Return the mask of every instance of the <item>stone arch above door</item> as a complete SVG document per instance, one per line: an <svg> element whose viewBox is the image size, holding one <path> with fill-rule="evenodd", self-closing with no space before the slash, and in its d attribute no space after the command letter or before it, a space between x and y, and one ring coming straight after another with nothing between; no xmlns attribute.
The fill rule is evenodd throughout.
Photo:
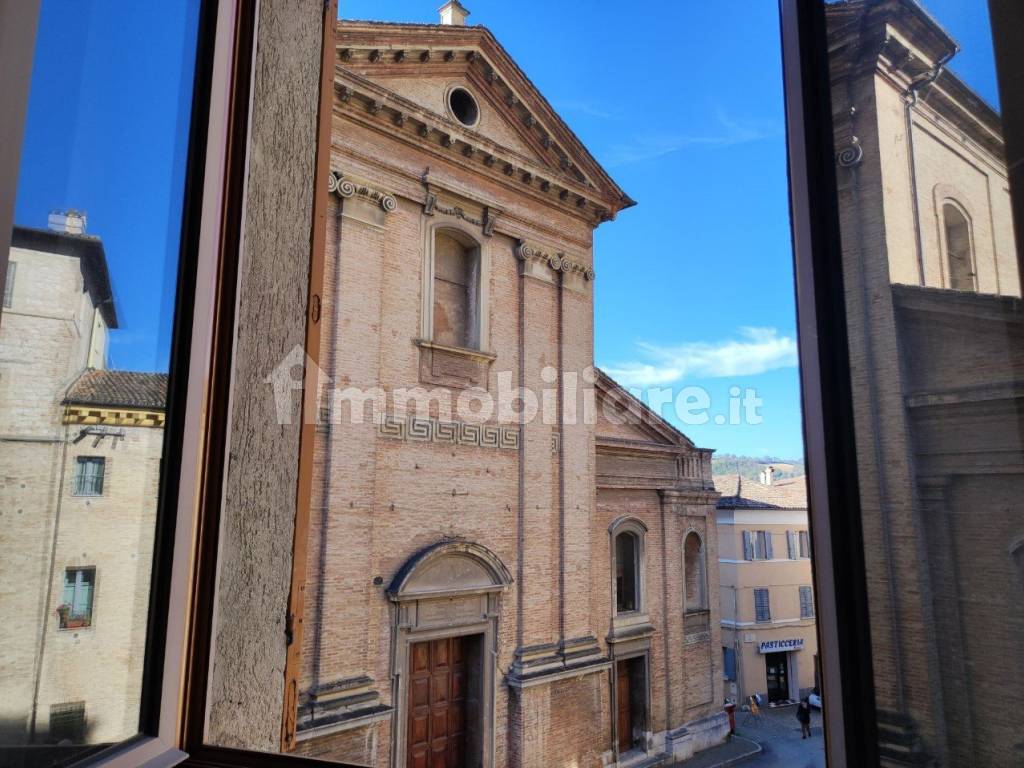
<svg viewBox="0 0 1024 768"><path fill-rule="evenodd" d="M392 600L400 601L467 594L504 591L513 581L508 570L497 555L482 545L462 540L450 540L436 543L421 550L407 560L394 577L388 589L388 593Z"/></svg>

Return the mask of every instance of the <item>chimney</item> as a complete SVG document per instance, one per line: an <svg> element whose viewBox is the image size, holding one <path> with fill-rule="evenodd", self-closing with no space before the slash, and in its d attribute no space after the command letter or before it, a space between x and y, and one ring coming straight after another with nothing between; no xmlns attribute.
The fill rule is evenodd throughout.
<svg viewBox="0 0 1024 768"><path fill-rule="evenodd" d="M773 466L769 465L761 470L760 479L761 484L769 486L773 485L774 475L775 470Z"/></svg>
<svg viewBox="0 0 1024 768"><path fill-rule="evenodd" d="M56 210L50 212L48 216L48 230L67 234L82 235L86 234L86 212L70 209L66 211Z"/></svg>
<svg viewBox="0 0 1024 768"><path fill-rule="evenodd" d="M465 26L466 19L471 13L457 0L448 0L439 10L441 25Z"/></svg>

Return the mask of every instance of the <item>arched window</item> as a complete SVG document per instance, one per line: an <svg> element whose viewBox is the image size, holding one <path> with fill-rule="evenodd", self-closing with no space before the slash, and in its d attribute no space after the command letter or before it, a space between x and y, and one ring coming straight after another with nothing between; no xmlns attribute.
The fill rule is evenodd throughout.
<svg viewBox="0 0 1024 768"><path fill-rule="evenodd" d="M434 236L433 278L432 341L445 346L469 349L480 349L480 257L478 245L470 238L458 230L437 230Z"/></svg>
<svg viewBox="0 0 1024 768"><path fill-rule="evenodd" d="M942 213L949 280L949 288L962 291L976 291L974 263L971 241L970 223L962 209L951 201L943 203Z"/></svg>
<svg viewBox="0 0 1024 768"><path fill-rule="evenodd" d="M699 611L706 610L708 606L704 545L700 535L695 531L691 531L686 535L684 542L685 611Z"/></svg>
<svg viewBox="0 0 1024 768"><path fill-rule="evenodd" d="M639 610L639 535L630 531L623 531L615 536L615 573L616 595L616 613L622 613Z"/></svg>

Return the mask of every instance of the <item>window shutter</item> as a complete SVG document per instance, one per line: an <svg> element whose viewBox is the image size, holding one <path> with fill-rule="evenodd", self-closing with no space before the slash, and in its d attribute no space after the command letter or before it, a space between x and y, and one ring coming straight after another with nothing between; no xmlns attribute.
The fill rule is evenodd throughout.
<svg viewBox="0 0 1024 768"><path fill-rule="evenodd" d="M787 531L786 535L787 537L787 546L789 559L797 559L798 556L797 541L796 533L792 531Z"/></svg>
<svg viewBox="0 0 1024 768"><path fill-rule="evenodd" d="M735 649L723 646L724 678L728 680L736 680L736 662Z"/></svg>
<svg viewBox="0 0 1024 768"><path fill-rule="evenodd" d="M799 589L801 618L811 618L814 616L813 597L812 588L809 586L801 586Z"/></svg>
<svg viewBox="0 0 1024 768"><path fill-rule="evenodd" d="M744 560L753 560L754 558L752 536L750 531L743 531L743 540Z"/></svg>
<svg viewBox="0 0 1024 768"><path fill-rule="evenodd" d="M765 531L761 533L763 533L765 542L765 558L769 560L773 559L772 537L771 532Z"/></svg>

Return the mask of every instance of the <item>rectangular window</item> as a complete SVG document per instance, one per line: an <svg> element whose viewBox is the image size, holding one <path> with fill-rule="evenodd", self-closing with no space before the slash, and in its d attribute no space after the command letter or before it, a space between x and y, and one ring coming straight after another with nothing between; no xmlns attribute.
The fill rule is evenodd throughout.
<svg viewBox="0 0 1024 768"><path fill-rule="evenodd" d="M722 646L723 656L723 676L725 680L736 680L736 654L734 648Z"/></svg>
<svg viewBox="0 0 1024 768"><path fill-rule="evenodd" d="M768 588L754 588L755 618L756 622L767 622L771 621L769 598L769 592Z"/></svg>
<svg viewBox="0 0 1024 768"><path fill-rule="evenodd" d="M787 539L787 551L789 559L797 559L799 556L799 541L798 532L791 531L787 531L786 535Z"/></svg>
<svg viewBox="0 0 1024 768"><path fill-rule="evenodd" d="M743 531L744 560L757 560L772 559L773 555L771 533L767 531L762 530L758 531Z"/></svg>
<svg viewBox="0 0 1024 768"><path fill-rule="evenodd" d="M75 468L73 488L73 496L102 496L105 470L105 459L101 457L77 457Z"/></svg>
<svg viewBox="0 0 1024 768"><path fill-rule="evenodd" d="M95 578L95 567L86 568L70 568L65 571L64 583L61 602L57 609L60 628L65 629L82 628L91 626L92 620L93 601Z"/></svg>
<svg viewBox="0 0 1024 768"><path fill-rule="evenodd" d="M48 741L55 743L63 743L79 744L85 741L86 730L85 701L80 701L52 704L49 708L49 718Z"/></svg>
<svg viewBox="0 0 1024 768"><path fill-rule="evenodd" d="M800 616L805 619L815 617L812 588L809 586L799 586L800 610Z"/></svg>
<svg viewBox="0 0 1024 768"><path fill-rule="evenodd" d="M750 559L757 560L769 560L773 558L772 541L772 537L770 532L762 530L752 532L753 553Z"/></svg>
<svg viewBox="0 0 1024 768"><path fill-rule="evenodd" d="M810 558L811 556L810 540L808 531L799 531L799 556L802 558Z"/></svg>
<svg viewBox="0 0 1024 768"><path fill-rule="evenodd" d="M17 262L9 261L7 268L3 296L3 308L10 308L12 305L12 301Z"/></svg>

